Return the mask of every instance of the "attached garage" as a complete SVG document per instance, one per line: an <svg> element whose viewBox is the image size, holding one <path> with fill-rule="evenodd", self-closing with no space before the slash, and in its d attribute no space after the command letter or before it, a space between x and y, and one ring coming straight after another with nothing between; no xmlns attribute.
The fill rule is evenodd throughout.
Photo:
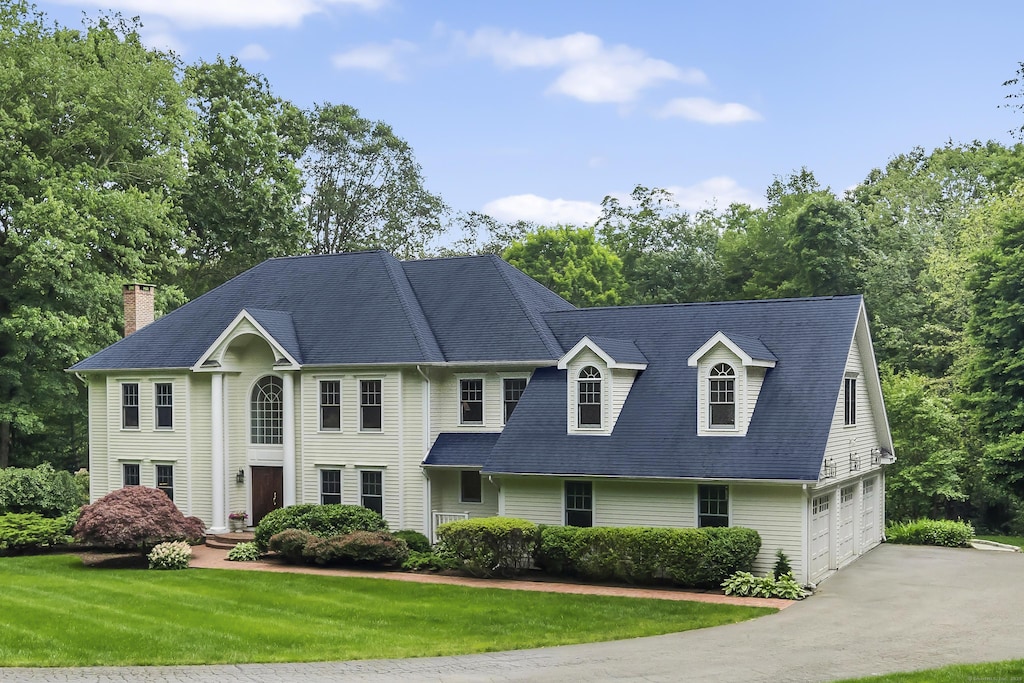
<svg viewBox="0 0 1024 683"><path fill-rule="evenodd" d="M831 529L831 493L812 498L811 507L810 580L814 582L824 577L830 569Z"/></svg>
<svg viewBox="0 0 1024 683"><path fill-rule="evenodd" d="M836 566L841 567L851 560L855 554L855 546L856 494L857 485L853 484L841 488L839 492L839 512L837 546L837 557Z"/></svg>

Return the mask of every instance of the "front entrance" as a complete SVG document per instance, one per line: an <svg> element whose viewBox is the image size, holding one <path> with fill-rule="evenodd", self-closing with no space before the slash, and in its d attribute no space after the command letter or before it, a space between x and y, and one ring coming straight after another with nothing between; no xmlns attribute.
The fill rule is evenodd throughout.
<svg viewBox="0 0 1024 683"><path fill-rule="evenodd" d="M251 466L251 477L253 514L252 524L256 525L268 513L272 510L282 507L283 503L283 467Z"/></svg>

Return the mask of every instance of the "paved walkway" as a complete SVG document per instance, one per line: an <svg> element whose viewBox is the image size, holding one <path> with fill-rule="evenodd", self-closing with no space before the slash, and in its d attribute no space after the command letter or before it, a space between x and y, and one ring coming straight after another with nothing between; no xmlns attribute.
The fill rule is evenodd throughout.
<svg viewBox="0 0 1024 683"><path fill-rule="evenodd" d="M936 667L949 664L1024 659L1024 555L973 550L883 545L826 581L815 596L775 614L740 624L632 640L457 657L275 665L66 669L0 669L0 680L57 683L144 681L243 683L262 681L309 683L320 681L721 681L725 682L828 681L849 677Z"/></svg>

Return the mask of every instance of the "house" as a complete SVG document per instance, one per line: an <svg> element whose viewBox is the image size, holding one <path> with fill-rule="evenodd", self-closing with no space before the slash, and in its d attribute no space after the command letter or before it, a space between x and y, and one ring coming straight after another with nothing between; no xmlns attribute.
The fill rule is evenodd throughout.
<svg viewBox="0 0 1024 683"><path fill-rule="evenodd" d="M125 485L161 487L186 514L198 515L215 531L226 529L228 512L245 510L254 524L272 508L299 503L358 503L381 512L393 528L413 528L429 534L450 519L503 515L557 525L748 526L764 539L755 569L768 572L780 547L788 555L798 581L818 581L879 543L883 535L885 466L894 458L863 302L859 296L583 309L576 308L494 255L400 262L382 251L271 259L152 323L152 286L125 287L127 337L70 368L89 385L91 498Z"/></svg>

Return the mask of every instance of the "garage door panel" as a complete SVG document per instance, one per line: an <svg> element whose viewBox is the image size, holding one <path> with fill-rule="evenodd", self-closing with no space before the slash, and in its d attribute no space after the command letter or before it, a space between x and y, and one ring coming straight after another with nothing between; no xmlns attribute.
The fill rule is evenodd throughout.
<svg viewBox="0 0 1024 683"><path fill-rule="evenodd" d="M810 573L812 581L827 573L830 567L831 529L831 494L811 498L811 546Z"/></svg>

